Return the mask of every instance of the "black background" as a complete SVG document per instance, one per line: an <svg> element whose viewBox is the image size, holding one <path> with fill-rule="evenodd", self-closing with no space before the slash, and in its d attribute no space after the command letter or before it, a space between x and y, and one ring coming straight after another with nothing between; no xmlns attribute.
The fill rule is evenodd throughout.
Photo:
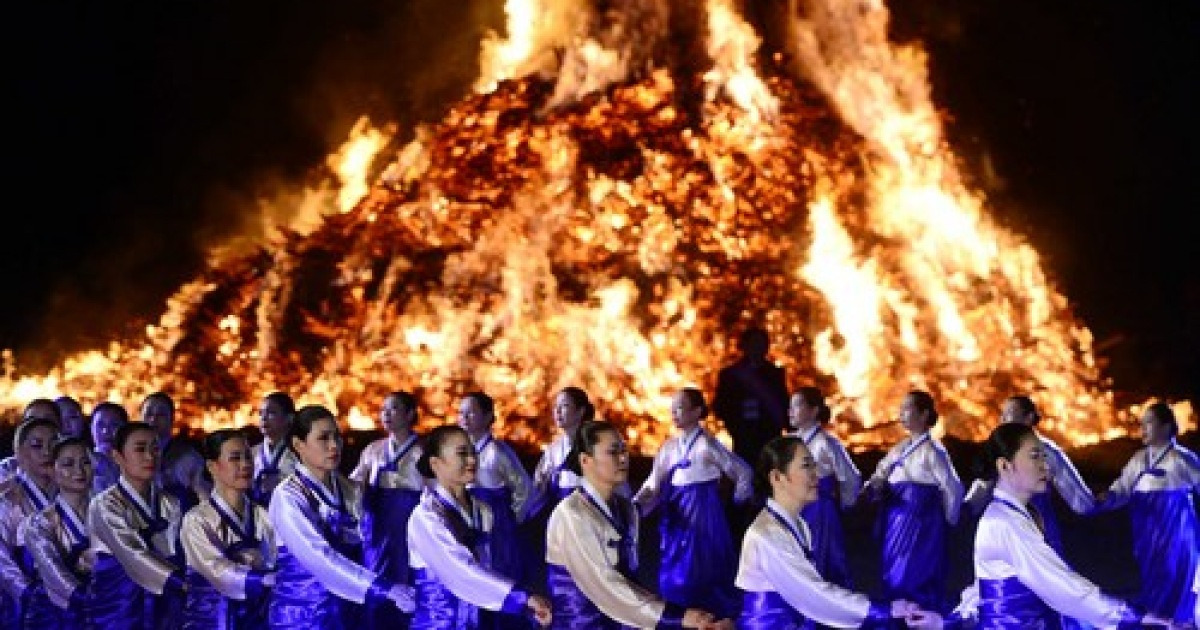
<svg viewBox="0 0 1200 630"><path fill-rule="evenodd" d="M434 119L475 77L479 33L502 24L501 1L370 0L343 2L300 0L293 2L40 3L8 10L6 188L5 308L0 309L0 347L15 348L21 364L44 365L64 350L96 346L137 318L156 318L166 297L200 267L206 247L253 223L255 197L276 181L297 181L343 138L358 114L368 113L409 130L416 121ZM1200 399L1200 268L1195 221L1200 155L1200 4L1188 1L909 0L892 4L895 38L922 41L930 52L935 101L950 117L950 137L1001 221L1029 238L1045 258L1047 268L1096 337L1119 390Z"/></svg>

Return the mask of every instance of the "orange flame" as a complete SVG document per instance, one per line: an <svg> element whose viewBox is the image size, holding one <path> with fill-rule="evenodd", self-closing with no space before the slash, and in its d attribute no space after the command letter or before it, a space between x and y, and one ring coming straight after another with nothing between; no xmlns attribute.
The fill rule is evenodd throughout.
<svg viewBox="0 0 1200 630"><path fill-rule="evenodd" d="M485 38L476 90L436 124L425 126L380 169L374 167L396 132L361 119L328 164L337 181L308 185L277 233L249 253L216 252L206 272L180 289L144 336L68 357L45 375L20 375L7 351L0 399L12 408L33 397L69 392L88 404L108 399L131 405L156 388L177 396L183 421L200 430L250 423L259 397L278 388L333 407L352 428L368 428L382 394L400 388L417 391L432 425L453 414L455 396L482 388L500 402L498 432L519 443L544 443L553 431L546 417L552 393L567 384L587 388L604 415L624 420L634 446L648 453L669 433L668 396L689 383L711 388L718 368L732 356L728 340L750 322L767 326L793 385L814 382L830 394L837 416L835 428L856 447L884 445L900 430L887 420L907 389L928 388L941 403L942 431L970 440L983 436L1008 393L1031 393L1044 411L1044 429L1070 445L1086 444L1127 434L1132 407L1120 408L1102 376L1089 333L1050 282L1033 247L986 216L984 196L966 186L929 96L923 52L887 41L887 11L877 2L808 1L791 5L791 69L756 64L761 40L730 0L708 0L700 6L710 64L695 77L662 62L661 51L670 41L664 3L626 2L601 15L584 1L507 0L507 36ZM698 104L680 85L704 87Z"/></svg>

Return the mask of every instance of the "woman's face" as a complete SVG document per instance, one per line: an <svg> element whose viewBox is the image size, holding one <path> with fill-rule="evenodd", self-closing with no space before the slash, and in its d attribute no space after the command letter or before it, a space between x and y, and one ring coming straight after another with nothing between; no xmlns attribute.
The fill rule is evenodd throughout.
<svg viewBox="0 0 1200 630"><path fill-rule="evenodd" d="M106 451L111 448L113 439L116 431L123 423L123 419L116 413L103 408L101 411L93 413L92 426L92 436L98 450Z"/></svg>
<svg viewBox="0 0 1200 630"><path fill-rule="evenodd" d="M248 491L251 485L254 467L250 446L245 438L235 437L227 440L222 444L218 459L206 462L207 468L218 488L227 488L242 492Z"/></svg>
<svg viewBox="0 0 1200 630"><path fill-rule="evenodd" d="M557 426L561 429L568 432L578 427L582 419L584 408L576 404L572 396L561 391L556 397L553 409L553 416Z"/></svg>
<svg viewBox="0 0 1200 630"><path fill-rule="evenodd" d="M54 462L54 478L56 486L63 492L75 494L82 494L90 489L93 478L93 468L91 458L85 446L81 444L61 448Z"/></svg>
<svg viewBox="0 0 1200 630"><path fill-rule="evenodd" d="M296 436L292 437L292 445L302 463L309 469L321 474L333 472L338 468L343 445L342 438L335 421L331 418L323 418L312 423L309 433L303 440Z"/></svg>
<svg viewBox="0 0 1200 630"><path fill-rule="evenodd" d="M1167 444L1170 440L1172 436L1171 424L1161 421L1156 413L1151 409L1147 409L1143 414L1141 420L1142 440L1144 444L1151 446L1161 446Z"/></svg>
<svg viewBox="0 0 1200 630"><path fill-rule="evenodd" d="M57 435L55 429L49 426L41 425L26 431L16 453L17 463L24 472L43 484L51 482L53 478L53 470L52 447Z"/></svg>
<svg viewBox="0 0 1200 630"><path fill-rule="evenodd" d="M695 427L699 422L702 411L701 407L692 403L691 397L684 392L680 391L675 394L672 400L671 409L672 417L674 425L680 429L689 429Z"/></svg>
<svg viewBox="0 0 1200 630"><path fill-rule="evenodd" d="M800 394L792 394L789 402L788 417L791 428L798 429L812 426L817 420L819 408L808 403L806 399Z"/></svg>
<svg viewBox="0 0 1200 630"><path fill-rule="evenodd" d="M292 418L292 414L287 413L279 403L273 400L265 399L260 408L260 426L264 434L273 442L283 438L287 432Z"/></svg>
<svg viewBox="0 0 1200 630"><path fill-rule="evenodd" d="M1000 459L997 464L1001 480L1011 489L1018 494L1031 496L1046 490L1049 475L1045 452L1039 439L1033 435L1028 435L1023 438L1019 448L1011 461Z"/></svg>
<svg viewBox="0 0 1200 630"><path fill-rule="evenodd" d="M782 471L776 470L771 472L769 478L772 488L772 496L778 501L802 506L810 504L817 499L819 475L816 463L808 449L802 444L797 444L792 458Z"/></svg>
<svg viewBox="0 0 1200 630"><path fill-rule="evenodd" d="M450 488L461 488L474 481L477 470L477 455L467 436L459 432L454 432L441 444L438 453L430 457L429 462L436 478L443 487Z"/></svg>
<svg viewBox="0 0 1200 630"><path fill-rule="evenodd" d="M147 483L152 481L156 473L159 457L159 449L157 436L154 432L147 430L136 430L130 435L121 449L113 452L113 456L122 471L123 476L128 477L131 481Z"/></svg>
<svg viewBox="0 0 1200 630"><path fill-rule="evenodd" d="M471 436L481 436L489 431L492 421L492 416L484 412L477 401L471 397L466 397L460 402L459 415L459 426L468 432Z"/></svg>
<svg viewBox="0 0 1200 630"><path fill-rule="evenodd" d="M380 411L380 422L385 431L393 434L411 429L414 414L412 410L403 405L399 398L395 396L387 396Z"/></svg>
<svg viewBox="0 0 1200 630"><path fill-rule="evenodd" d="M85 423L83 414L79 403L68 398L56 403L59 409L61 420L61 432L64 437L83 437Z"/></svg>
<svg viewBox="0 0 1200 630"><path fill-rule="evenodd" d="M600 433L591 453L580 453L580 465L585 477L594 485L606 487L615 487L626 481L628 477L629 455L626 445L619 435L613 431L605 431Z"/></svg>
<svg viewBox="0 0 1200 630"><path fill-rule="evenodd" d="M170 404L158 397L153 397L144 403L141 410L141 417L142 421L154 427L161 442L165 443L171 437L173 422L173 411Z"/></svg>
<svg viewBox="0 0 1200 630"><path fill-rule="evenodd" d="M906 396L900 407L899 416L900 423L909 433L918 434L926 431L929 427L929 411L921 408L918 402L911 396Z"/></svg>

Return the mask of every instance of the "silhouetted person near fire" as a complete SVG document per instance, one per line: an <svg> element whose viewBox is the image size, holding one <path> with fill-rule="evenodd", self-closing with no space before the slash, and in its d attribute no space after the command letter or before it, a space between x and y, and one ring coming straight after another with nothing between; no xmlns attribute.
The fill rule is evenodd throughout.
<svg viewBox="0 0 1200 630"><path fill-rule="evenodd" d="M721 419L732 438L734 452L747 462L757 461L762 448L769 440L782 434L787 422L788 392L786 386L784 370L767 359L769 338L765 329L749 328L740 336L739 345L742 357L719 372L713 407L716 416Z"/></svg>

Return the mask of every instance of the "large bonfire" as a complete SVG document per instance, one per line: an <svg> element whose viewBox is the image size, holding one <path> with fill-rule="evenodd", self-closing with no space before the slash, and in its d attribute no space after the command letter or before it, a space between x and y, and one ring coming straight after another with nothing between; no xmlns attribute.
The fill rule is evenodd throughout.
<svg viewBox="0 0 1200 630"><path fill-rule="evenodd" d="M249 253L215 252L206 271L180 289L145 336L67 358L46 375L21 375L10 363L0 396L12 408L35 396L69 392L89 404L108 399L133 405L151 390L165 389L180 401L182 421L201 429L250 423L259 397L278 388L332 406L353 427L366 428L384 392L413 389L426 407L425 423L441 423L453 410L456 395L484 389L501 403L497 431L518 443L545 443L553 430L547 411L555 389L574 384L589 390L604 415L623 421L636 448L649 452L669 433L668 397L678 387L695 383L711 392L717 369L734 355L731 340L748 325L764 325L793 385L816 383L835 401L835 429L854 446L886 444L900 429L889 421L905 391L925 387L941 402L944 432L976 440L994 423L1002 397L1028 391L1045 411L1043 430L1075 446L1125 434L1121 416L1094 357L1091 336L1047 278L1036 250L987 216L982 195L969 188L943 135L918 48L888 42L886 9L877 1L813 0L785 7L789 46L768 52L733 0L679 3L630 0L607 2L603 12L584 0L507 0L507 35L485 39L476 89L402 148L392 144L396 129L362 121L330 162L337 186L315 186L302 211ZM691 24L691 42L679 37L678 24Z"/></svg>

